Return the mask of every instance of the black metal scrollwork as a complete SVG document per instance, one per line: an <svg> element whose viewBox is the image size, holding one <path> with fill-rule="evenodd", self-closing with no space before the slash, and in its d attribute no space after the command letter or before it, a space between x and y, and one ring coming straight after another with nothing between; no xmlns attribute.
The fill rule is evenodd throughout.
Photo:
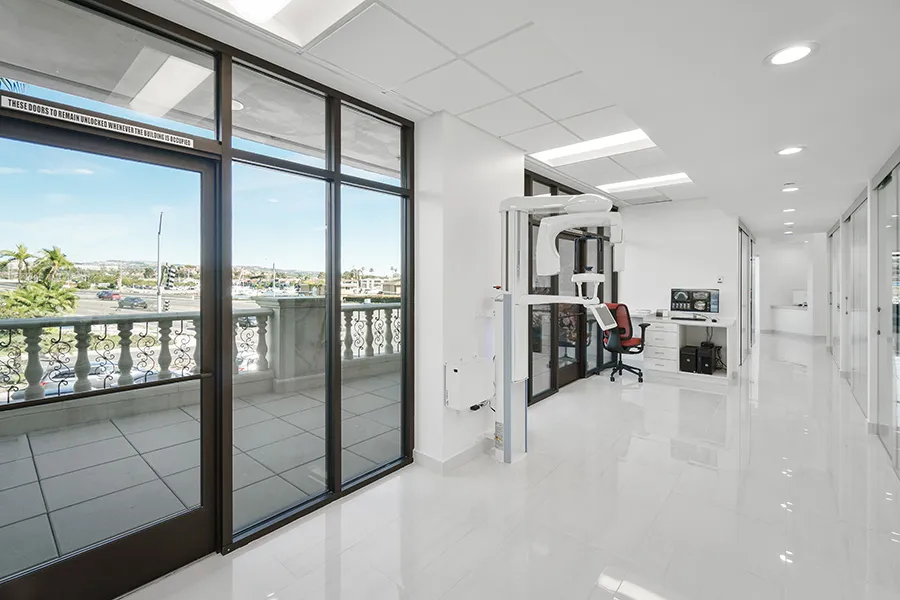
<svg viewBox="0 0 900 600"><path fill-rule="evenodd" d="M354 311L351 326L350 334L352 337L352 349L358 358L365 349L365 344L366 326L364 312L362 311Z"/></svg>
<svg viewBox="0 0 900 600"><path fill-rule="evenodd" d="M56 337L51 339L47 354L49 361L47 376L49 380L55 384L57 393L61 395L63 387L70 385L70 380L74 375L73 369L70 365L73 346L72 342L64 338L63 333L64 328L60 325Z"/></svg>
<svg viewBox="0 0 900 600"><path fill-rule="evenodd" d="M192 368L193 360L190 344L193 336L188 333L185 320L181 319L179 323L178 329L173 332L172 341L172 359L171 370L180 372L180 376L185 376L190 374Z"/></svg>
<svg viewBox="0 0 900 600"><path fill-rule="evenodd" d="M116 366L116 357L114 351L117 346L117 342L111 338L108 329L110 325L103 325L103 334L96 337L92 350L97 356L96 364L92 369L100 379L101 386L104 390L113 383Z"/></svg>
<svg viewBox="0 0 900 600"><path fill-rule="evenodd" d="M401 331L402 331L400 314L400 310L395 310L392 319L391 326L393 341L395 352L399 352L401 345Z"/></svg>
<svg viewBox="0 0 900 600"><path fill-rule="evenodd" d="M23 368L21 360L22 348L15 343L13 336L16 330L7 330L6 341L0 340L0 388L5 388L7 404L11 402L12 395L20 389L17 385L23 380Z"/></svg>
<svg viewBox="0 0 900 600"><path fill-rule="evenodd" d="M238 369L241 371L251 370L252 366L258 363L257 346L258 348L258 321L256 316L242 316L237 318L237 337L236 337Z"/></svg>
<svg viewBox="0 0 900 600"><path fill-rule="evenodd" d="M384 351L385 343L386 324L384 318L384 311L382 310L372 311L372 324L373 342L372 344L375 355L380 354Z"/></svg>
<svg viewBox="0 0 900 600"><path fill-rule="evenodd" d="M144 331L139 334L135 345L137 349L136 356L137 361L133 369L140 374L134 378L134 383L145 383L151 380L151 376L157 374L156 370L157 362L155 358L156 354L155 348L157 341L155 337L150 335L149 326L149 322L146 322Z"/></svg>

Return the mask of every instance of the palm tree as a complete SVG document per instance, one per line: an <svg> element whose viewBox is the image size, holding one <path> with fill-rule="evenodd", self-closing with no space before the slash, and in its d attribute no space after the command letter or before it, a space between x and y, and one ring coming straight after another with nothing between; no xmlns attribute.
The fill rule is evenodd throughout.
<svg viewBox="0 0 900 600"><path fill-rule="evenodd" d="M35 257L27 251L27 247L23 244L18 244L14 250L6 250L0 251L0 269L5 268L15 262L18 270L17 277L19 286L22 286L24 280L28 275L29 266L28 261Z"/></svg>
<svg viewBox="0 0 900 600"><path fill-rule="evenodd" d="M47 282L30 282L24 286L0 295L0 314L5 318L11 317L28 318L51 316L62 313L72 312L77 304L77 298L74 293L58 284Z"/></svg>
<svg viewBox="0 0 900 600"><path fill-rule="evenodd" d="M53 283L58 273L62 270L74 268L75 264L71 262L58 246L54 246L50 249L42 249L41 255L35 263L34 267L37 271L42 282L47 283Z"/></svg>

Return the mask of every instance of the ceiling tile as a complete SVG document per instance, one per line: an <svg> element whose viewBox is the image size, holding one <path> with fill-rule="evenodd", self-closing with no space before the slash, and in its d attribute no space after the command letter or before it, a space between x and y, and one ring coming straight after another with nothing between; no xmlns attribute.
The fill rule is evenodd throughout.
<svg viewBox="0 0 900 600"><path fill-rule="evenodd" d="M642 205L669 202L673 201L664 196L654 196L652 197L646 197L633 199L626 201L631 205Z"/></svg>
<svg viewBox="0 0 900 600"><path fill-rule="evenodd" d="M618 182L633 179L633 175L629 172L608 158L601 158L588 161L557 167L558 170L579 180L589 185L595 186Z"/></svg>
<svg viewBox="0 0 900 600"><path fill-rule="evenodd" d="M467 59L494 79L505 85L517 93L575 73L577 69L546 37L540 34L536 26L532 25L470 54Z"/></svg>
<svg viewBox="0 0 900 600"><path fill-rule="evenodd" d="M535 127L547 123L550 119L517 97L512 97L461 115L462 119L496 136L503 136Z"/></svg>
<svg viewBox="0 0 900 600"><path fill-rule="evenodd" d="M630 131L639 128L618 106L612 106L606 108L563 120L559 122L578 136L585 140L593 139Z"/></svg>
<svg viewBox="0 0 900 600"><path fill-rule="evenodd" d="M613 156L615 161L638 176L638 178L649 177L681 172L680 170L668 171L667 169L672 168L671 163L660 148L656 147Z"/></svg>
<svg viewBox="0 0 900 600"><path fill-rule="evenodd" d="M420 76L399 87L395 92L435 112L445 110L453 114L458 114L496 101L510 95L504 88L463 61L458 60Z"/></svg>
<svg viewBox="0 0 900 600"><path fill-rule="evenodd" d="M581 140L576 136L556 123L549 123L538 127L503 137L504 140L528 152L532 153L577 143Z"/></svg>
<svg viewBox="0 0 900 600"><path fill-rule="evenodd" d="M422 33L380 5L374 4L312 48L311 54L361 78L387 89L393 88L452 59L452 54Z"/></svg>
<svg viewBox="0 0 900 600"><path fill-rule="evenodd" d="M596 84L583 73L580 73L521 94L521 97L535 106L553 118L558 120L609 106L613 103L608 95L601 92Z"/></svg>
<svg viewBox="0 0 900 600"><path fill-rule="evenodd" d="M673 200L686 200L702 198L706 197L702 190L694 183L688 183L672 186L668 186L661 188L655 188L656 190Z"/></svg>
<svg viewBox="0 0 900 600"><path fill-rule="evenodd" d="M654 189L645 189L643 190L638 190L619 192L612 194L614 197L627 202L633 203L637 203L642 200L651 200L662 201L666 199L666 197L658 191Z"/></svg>
<svg viewBox="0 0 900 600"><path fill-rule="evenodd" d="M528 18L520 3L515 0L494 0L487 2L480 0L454 0L450 2L443 0L382 0L383 3L396 11L457 53L464 54L511 31L528 23Z"/></svg>

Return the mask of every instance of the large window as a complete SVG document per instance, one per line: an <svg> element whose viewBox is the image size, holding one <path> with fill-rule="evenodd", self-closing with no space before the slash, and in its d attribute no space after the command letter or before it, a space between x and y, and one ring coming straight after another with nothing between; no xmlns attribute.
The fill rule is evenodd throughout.
<svg viewBox="0 0 900 600"><path fill-rule="evenodd" d="M165 36L177 28L123 4L125 23L103 12L107 4L58 0L0 0L0 268L0 547L0 597L114 597L214 550L229 551L407 464L412 454L411 285L413 269L412 123L230 48L179 28L177 42ZM83 589L66 589L72 572L82 573Z"/></svg>

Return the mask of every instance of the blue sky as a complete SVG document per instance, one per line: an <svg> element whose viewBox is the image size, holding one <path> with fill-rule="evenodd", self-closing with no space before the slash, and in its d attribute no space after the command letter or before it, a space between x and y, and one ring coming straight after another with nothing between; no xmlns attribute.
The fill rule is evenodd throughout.
<svg viewBox="0 0 900 600"><path fill-rule="evenodd" d="M164 212L162 261L178 264L199 264L200 176L195 173L0 138L0 250L24 242L33 253L43 247L60 246L73 261L128 260L156 261L156 233L160 210ZM273 261L278 268L318 271L325 269L325 182L236 163L233 181L233 260L236 265L271 265ZM387 274L392 266L400 270L401 244L401 198L347 187L342 191L342 270L358 267L373 268L376 274ZM138 116L132 111L29 86L30 95L208 137L211 132L161 119ZM297 154L245 141L245 148L296 160Z"/></svg>

